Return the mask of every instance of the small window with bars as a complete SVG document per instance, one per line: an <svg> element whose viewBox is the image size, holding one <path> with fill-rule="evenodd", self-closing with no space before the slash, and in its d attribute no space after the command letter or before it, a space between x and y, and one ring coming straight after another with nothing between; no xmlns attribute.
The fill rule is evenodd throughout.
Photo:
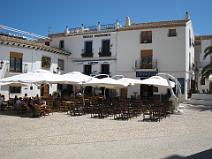
<svg viewBox="0 0 212 159"><path fill-rule="evenodd" d="M51 63L51 58L46 56L43 56L41 60L41 67L45 69L50 69Z"/></svg>
<svg viewBox="0 0 212 159"><path fill-rule="evenodd" d="M177 34L176 29L169 29L168 33L168 37L173 37L177 36Z"/></svg>
<svg viewBox="0 0 212 159"><path fill-rule="evenodd" d="M64 69L64 60L62 59L58 59L58 65L59 69L63 71Z"/></svg>
<svg viewBox="0 0 212 159"><path fill-rule="evenodd" d="M152 43L152 31L142 31L141 33L141 37L140 42L143 43Z"/></svg>
<svg viewBox="0 0 212 159"><path fill-rule="evenodd" d="M21 53L14 52L10 52L10 72L22 72L22 62L23 54Z"/></svg>

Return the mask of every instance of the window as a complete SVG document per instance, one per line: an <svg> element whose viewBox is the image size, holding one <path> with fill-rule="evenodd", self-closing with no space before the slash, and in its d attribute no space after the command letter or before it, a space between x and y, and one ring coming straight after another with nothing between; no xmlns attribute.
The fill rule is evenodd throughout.
<svg viewBox="0 0 212 159"><path fill-rule="evenodd" d="M12 93L21 93L21 87L17 87L11 86L9 88L9 92Z"/></svg>
<svg viewBox="0 0 212 159"><path fill-rule="evenodd" d="M47 41L46 40L45 45L49 46L51 44L49 43L51 42Z"/></svg>
<svg viewBox="0 0 212 159"><path fill-rule="evenodd" d="M100 48L99 55L101 57L107 56L111 56L110 47L110 40L102 40L102 47Z"/></svg>
<svg viewBox="0 0 212 159"><path fill-rule="evenodd" d="M45 69L49 69L51 64L51 58L46 56L43 56L41 60L41 67Z"/></svg>
<svg viewBox="0 0 212 159"><path fill-rule="evenodd" d="M22 60L23 54L21 53L14 52L10 52L10 72L22 72Z"/></svg>
<svg viewBox="0 0 212 159"><path fill-rule="evenodd" d="M64 69L64 60L62 59L58 59L58 65L59 69L63 71Z"/></svg>
<svg viewBox="0 0 212 159"><path fill-rule="evenodd" d="M152 43L152 31L142 31L141 34L141 43Z"/></svg>
<svg viewBox="0 0 212 159"><path fill-rule="evenodd" d="M153 67L153 60L152 59L153 55L152 50L141 50L141 63L140 68L143 69L152 69Z"/></svg>
<svg viewBox="0 0 212 159"><path fill-rule="evenodd" d="M185 79L183 78L177 78L181 86L181 91L183 95L184 93L185 83Z"/></svg>
<svg viewBox="0 0 212 159"><path fill-rule="evenodd" d="M92 65L84 65L84 74L89 75L91 74L92 70Z"/></svg>
<svg viewBox="0 0 212 159"><path fill-rule="evenodd" d="M105 54L106 54L110 52L110 40L103 40L102 43L102 53Z"/></svg>
<svg viewBox="0 0 212 159"><path fill-rule="evenodd" d="M84 49L82 49L82 57L92 57L93 55L92 41L85 41L84 45Z"/></svg>
<svg viewBox="0 0 212 159"><path fill-rule="evenodd" d="M168 37L172 37L177 36L177 34L176 29L169 29L168 33Z"/></svg>
<svg viewBox="0 0 212 159"><path fill-rule="evenodd" d="M83 53L90 54L92 53L92 41L86 41L85 44L85 48L84 46L85 52Z"/></svg>
<svg viewBox="0 0 212 159"><path fill-rule="evenodd" d="M60 40L59 44L59 48L62 49L64 49L64 40Z"/></svg>
<svg viewBox="0 0 212 159"><path fill-rule="evenodd" d="M154 93L158 92L158 87L153 86L153 92L156 92Z"/></svg>
<svg viewBox="0 0 212 159"><path fill-rule="evenodd" d="M101 67L101 74L110 74L110 65L108 64L102 64Z"/></svg>

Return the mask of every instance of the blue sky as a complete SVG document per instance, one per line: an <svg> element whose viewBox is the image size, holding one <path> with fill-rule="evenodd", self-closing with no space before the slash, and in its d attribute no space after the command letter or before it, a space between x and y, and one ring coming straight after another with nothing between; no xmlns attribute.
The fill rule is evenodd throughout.
<svg viewBox="0 0 212 159"><path fill-rule="evenodd" d="M194 31L196 35L208 34L212 34L212 0L107 0L105 1L99 0L32 0L2 0L0 4L0 24L35 33L43 35L48 35L48 30L51 32L62 32L67 24L70 28L80 26L82 23L87 26L90 25L95 25L99 21L103 24L109 24L114 23L117 18L123 24L126 16L130 16L135 23L148 22L168 20L183 19L186 11L189 11L193 24Z"/></svg>

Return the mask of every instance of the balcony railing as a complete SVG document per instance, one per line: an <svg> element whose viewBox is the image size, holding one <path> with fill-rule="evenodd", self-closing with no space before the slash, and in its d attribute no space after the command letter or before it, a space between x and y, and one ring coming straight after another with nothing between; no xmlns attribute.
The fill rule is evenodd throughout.
<svg viewBox="0 0 212 159"><path fill-rule="evenodd" d="M87 32L92 31L98 31L98 30L96 25L92 25L94 26L84 26L83 31L81 27L71 28L68 30L72 33L75 33L81 31ZM107 25L102 25L100 26L101 30L102 31L106 31L111 29L115 29L115 24L105 24Z"/></svg>
<svg viewBox="0 0 212 159"><path fill-rule="evenodd" d="M111 56L111 52L110 49L106 49L100 48L99 51L99 57L110 57Z"/></svg>
<svg viewBox="0 0 212 159"><path fill-rule="evenodd" d="M157 69L157 62L158 64L157 60L154 60L150 62L144 62L140 60L136 60L135 63L135 68L138 69Z"/></svg>
<svg viewBox="0 0 212 159"><path fill-rule="evenodd" d="M86 50L82 49L82 53L81 56L84 57L93 57L93 50L91 51Z"/></svg>

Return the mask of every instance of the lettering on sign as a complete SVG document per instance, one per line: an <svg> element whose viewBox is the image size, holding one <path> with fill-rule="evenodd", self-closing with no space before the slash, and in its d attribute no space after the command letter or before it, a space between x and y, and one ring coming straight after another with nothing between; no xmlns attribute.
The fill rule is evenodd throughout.
<svg viewBox="0 0 212 159"><path fill-rule="evenodd" d="M95 35L84 35L83 38L89 38L98 37L111 36L110 34L97 34Z"/></svg>
<svg viewBox="0 0 212 159"><path fill-rule="evenodd" d="M93 35L84 35L83 38L93 38Z"/></svg>
<svg viewBox="0 0 212 159"><path fill-rule="evenodd" d="M101 37L106 36L110 36L110 34L96 34L95 37Z"/></svg>

